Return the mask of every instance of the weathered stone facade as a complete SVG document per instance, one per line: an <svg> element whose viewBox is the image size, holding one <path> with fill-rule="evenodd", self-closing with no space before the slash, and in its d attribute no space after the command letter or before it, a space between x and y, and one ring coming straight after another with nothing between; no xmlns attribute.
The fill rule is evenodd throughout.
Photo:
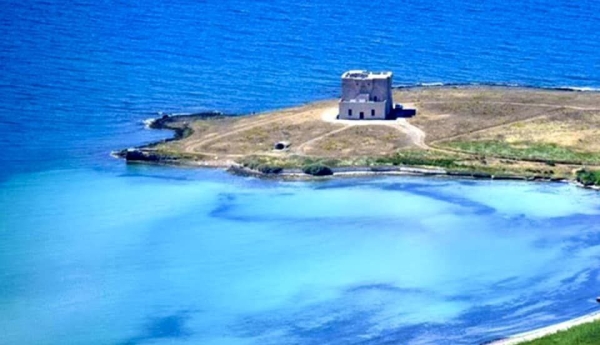
<svg viewBox="0 0 600 345"><path fill-rule="evenodd" d="M392 72L374 72L358 70L345 72L342 76L342 95L339 104L339 119L358 120L378 119L379 120L386 119L392 110L393 105L392 92Z"/></svg>

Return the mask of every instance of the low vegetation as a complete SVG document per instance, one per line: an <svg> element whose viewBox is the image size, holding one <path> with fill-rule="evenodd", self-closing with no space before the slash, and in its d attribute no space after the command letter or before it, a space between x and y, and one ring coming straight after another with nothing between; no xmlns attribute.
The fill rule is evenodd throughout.
<svg viewBox="0 0 600 345"><path fill-rule="evenodd" d="M600 345L600 321L595 322L581 325L572 328L568 330L549 335L539 339L519 344L522 345Z"/></svg>
<svg viewBox="0 0 600 345"><path fill-rule="evenodd" d="M292 169L315 164L319 164L334 167L340 166L341 162L336 159L307 157L303 156L289 155L282 156L274 155L253 155L240 158L236 160L237 163L247 168L255 170L260 166L280 167L284 169Z"/></svg>
<svg viewBox="0 0 600 345"><path fill-rule="evenodd" d="M327 166L319 164L311 164L313 165L308 165L304 167L302 169L305 174L307 174L315 176L324 176L333 175L333 172L331 168Z"/></svg>
<svg viewBox="0 0 600 345"><path fill-rule="evenodd" d="M457 157L453 157L449 155L441 154L423 150L409 150L405 151L399 151L393 155L382 157L375 159L375 163L378 165L387 165L385 164L394 165L419 166L428 166L446 168L455 168L458 166Z"/></svg>
<svg viewBox="0 0 600 345"><path fill-rule="evenodd" d="M600 171L596 170L597 171L585 170L587 169L583 169L578 171L577 170L576 177L577 181L586 186L600 186Z"/></svg>
<svg viewBox="0 0 600 345"><path fill-rule="evenodd" d="M260 165L257 168L256 166L256 170L259 171L264 174L278 174L282 172L283 170L283 168L278 166Z"/></svg>
<svg viewBox="0 0 600 345"><path fill-rule="evenodd" d="M278 174L283 171L283 167L279 165L268 162L256 158L254 159L248 159L242 162L241 161L241 165L249 169L253 170L258 171L264 174Z"/></svg>
<svg viewBox="0 0 600 345"><path fill-rule="evenodd" d="M482 140L480 141L454 141L443 143L442 146L478 155L498 157L547 162L551 165L557 162L576 164L581 164L590 163L595 164L600 163L600 153L592 152L577 151L571 148L554 144L525 142L511 143L503 141Z"/></svg>

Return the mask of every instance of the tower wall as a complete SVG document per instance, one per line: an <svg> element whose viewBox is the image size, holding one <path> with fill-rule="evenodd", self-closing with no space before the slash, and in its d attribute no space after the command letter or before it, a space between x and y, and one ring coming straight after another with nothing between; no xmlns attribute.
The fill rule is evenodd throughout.
<svg viewBox="0 0 600 345"><path fill-rule="evenodd" d="M342 76L342 92L339 109L339 117L345 119L360 119L359 114L364 113L363 119L379 119L386 118L388 114L392 111L393 105L392 92L391 88L392 84L392 73L373 73L365 71L349 71ZM375 111L374 117L371 111Z"/></svg>

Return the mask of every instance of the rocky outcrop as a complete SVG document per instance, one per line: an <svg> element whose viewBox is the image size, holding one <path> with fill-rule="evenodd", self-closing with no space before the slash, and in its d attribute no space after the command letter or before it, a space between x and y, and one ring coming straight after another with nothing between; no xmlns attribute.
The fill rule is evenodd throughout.
<svg viewBox="0 0 600 345"><path fill-rule="evenodd" d="M137 148L130 148L128 149L122 150L116 153L116 156L123 158L128 162L140 162L163 163L174 163L178 158L163 155L153 151Z"/></svg>

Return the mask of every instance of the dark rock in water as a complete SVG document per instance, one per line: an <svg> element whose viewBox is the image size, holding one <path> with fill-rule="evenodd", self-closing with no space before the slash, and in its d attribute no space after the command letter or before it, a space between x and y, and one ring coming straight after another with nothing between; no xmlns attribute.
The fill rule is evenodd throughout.
<svg viewBox="0 0 600 345"><path fill-rule="evenodd" d="M241 176L247 177L250 176L256 176L260 175L259 173L250 169L239 166L231 165L225 170L236 175Z"/></svg>
<svg viewBox="0 0 600 345"><path fill-rule="evenodd" d="M169 129L169 126L172 124L183 121L193 121L203 119L223 117L228 117L235 116L235 114L225 114L219 111L208 111L206 112L195 113L185 114L171 114L160 112L158 113L159 117L155 119L150 123L149 127L155 129Z"/></svg>
<svg viewBox="0 0 600 345"><path fill-rule="evenodd" d="M154 153L145 151L136 148L124 150L120 155L128 161L142 161L157 162L161 160L161 156Z"/></svg>
<svg viewBox="0 0 600 345"><path fill-rule="evenodd" d="M480 179L491 179L492 177L492 175L491 174L483 173L473 173L472 176L473 178Z"/></svg>
<svg viewBox="0 0 600 345"><path fill-rule="evenodd" d="M492 179L497 180L526 180L526 177L521 176L503 175L494 175L493 174Z"/></svg>

